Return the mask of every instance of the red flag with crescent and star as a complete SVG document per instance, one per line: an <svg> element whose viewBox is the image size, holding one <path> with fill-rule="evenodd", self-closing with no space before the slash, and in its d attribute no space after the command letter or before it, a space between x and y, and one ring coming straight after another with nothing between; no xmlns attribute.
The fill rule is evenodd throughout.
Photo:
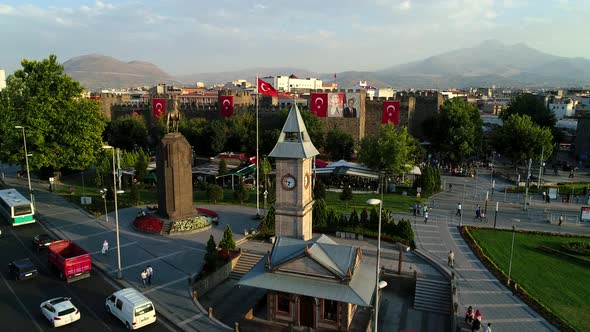
<svg viewBox="0 0 590 332"><path fill-rule="evenodd" d="M165 98L153 98L152 104L153 108L153 118L159 118L165 116L166 112L166 102Z"/></svg>
<svg viewBox="0 0 590 332"><path fill-rule="evenodd" d="M399 124L400 113L399 112L400 102L398 101L384 101L383 103L382 124L385 124L391 122L395 125Z"/></svg>
<svg viewBox="0 0 590 332"><path fill-rule="evenodd" d="M234 111L234 100L233 96L220 96L221 114L223 118L230 117L233 115Z"/></svg>
<svg viewBox="0 0 590 332"><path fill-rule="evenodd" d="M278 93L271 84L268 83L259 78L258 77L257 83L258 89L258 93L262 95L265 95L273 97L278 97Z"/></svg>
<svg viewBox="0 0 590 332"><path fill-rule="evenodd" d="M311 112L315 114L319 117L325 117L327 116L328 104L328 94L324 93L312 93L311 96Z"/></svg>

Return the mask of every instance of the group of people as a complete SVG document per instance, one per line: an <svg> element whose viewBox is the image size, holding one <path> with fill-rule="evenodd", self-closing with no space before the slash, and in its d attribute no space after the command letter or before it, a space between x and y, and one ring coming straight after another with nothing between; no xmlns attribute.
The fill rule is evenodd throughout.
<svg viewBox="0 0 590 332"><path fill-rule="evenodd" d="M485 326L482 322L482 314L480 310L476 310L475 313L472 307L473 306L469 306L466 313L465 317L465 321L469 326L470 324L472 332L479 331L488 332L492 332L491 323L486 324Z"/></svg>
<svg viewBox="0 0 590 332"><path fill-rule="evenodd" d="M152 265L147 265L146 269L143 270L140 275L142 284L144 288L147 285L151 285L151 282L153 274L153 268L150 266Z"/></svg>
<svg viewBox="0 0 590 332"><path fill-rule="evenodd" d="M415 216L419 216L422 214L424 217L424 223L426 223L428 222L429 214L430 209L427 204L422 205L420 204L414 203L412 207L414 217Z"/></svg>

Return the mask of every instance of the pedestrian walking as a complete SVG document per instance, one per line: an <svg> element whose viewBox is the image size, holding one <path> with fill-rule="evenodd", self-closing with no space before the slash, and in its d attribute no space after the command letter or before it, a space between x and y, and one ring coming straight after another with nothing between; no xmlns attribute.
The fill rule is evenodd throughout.
<svg viewBox="0 0 590 332"><path fill-rule="evenodd" d="M564 220L564 216L562 213L559 218L559 224L557 225L561 226Z"/></svg>
<svg viewBox="0 0 590 332"><path fill-rule="evenodd" d="M480 320L476 319L472 322L471 326L471 330L472 332L481 331L481 325L482 325Z"/></svg>
<svg viewBox="0 0 590 332"><path fill-rule="evenodd" d="M146 270L143 270L140 275L141 279L141 280L143 287L146 287L147 275L147 274Z"/></svg>
<svg viewBox="0 0 590 332"><path fill-rule="evenodd" d="M412 208L413 210L413 216L416 216L418 208L417 204L415 203L414 203Z"/></svg>
<svg viewBox="0 0 590 332"><path fill-rule="evenodd" d="M427 223L429 215L428 211L425 211L424 214L424 219L425 217L424 222L425 223Z"/></svg>
<svg viewBox="0 0 590 332"><path fill-rule="evenodd" d="M423 212L425 213L429 211L429 209L427 205L428 204L424 204L423 207Z"/></svg>
<svg viewBox="0 0 590 332"><path fill-rule="evenodd" d="M455 216L461 216L462 214L462 205L460 201L457 205L457 211Z"/></svg>
<svg viewBox="0 0 590 332"><path fill-rule="evenodd" d="M449 183L449 192L452 192L452 187L453 187L452 183Z"/></svg>
<svg viewBox="0 0 590 332"><path fill-rule="evenodd" d="M153 274L153 267L152 269L151 265L147 265L146 271L147 275L147 281L148 285L151 285L151 282Z"/></svg>
<svg viewBox="0 0 590 332"><path fill-rule="evenodd" d="M546 195L547 195L545 191L542 192L543 202L546 203Z"/></svg>
<svg viewBox="0 0 590 332"><path fill-rule="evenodd" d="M109 242L108 244L107 240L104 240L102 247L102 250L101 251L103 255L105 255L109 249Z"/></svg>
<svg viewBox="0 0 590 332"><path fill-rule="evenodd" d="M421 214L422 209L422 205L420 204L419 203L417 211L417 215L420 216Z"/></svg>
<svg viewBox="0 0 590 332"><path fill-rule="evenodd" d="M483 332L492 332L491 323L486 324L488 325L484 325L484 327Z"/></svg>
<svg viewBox="0 0 590 332"><path fill-rule="evenodd" d="M452 268L454 267L454 263L455 257L454 252L451 250L450 249L448 256L448 265Z"/></svg>
<svg viewBox="0 0 590 332"><path fill-rule="evenodd" d="M482 314L480 310L476 310L475 315L475 319L481 322L482 318Z"/></svg>
<svg viewBox="0 0 590 332"><path fill-rule="evenodd" d="M474 319L474 314L472 306L469 306L466 312L465 317L465 323L471 325Z"/></svg>

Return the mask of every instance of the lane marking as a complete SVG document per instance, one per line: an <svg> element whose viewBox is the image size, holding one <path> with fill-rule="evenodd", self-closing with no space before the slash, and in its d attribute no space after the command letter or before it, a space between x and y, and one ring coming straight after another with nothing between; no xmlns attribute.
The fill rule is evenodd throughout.
<svg viewBox="0 0 590 332"><path fill-rule="evenodd" d="M458 281L465 282L500 282L500 281L496 279L486 278L458 278Z"/></svg>
<svg viewBox="0 0 590 332"><path fill-rule="evenodd" d="M131 243L127 243L123 245L118 246L120 247L120 248L136 244L138 242L129 242ZM102 250L99 250L97 251L89 253L94 256L94 255L101 254L102 252ZM112 247L107 251L117 250L116 249L116 245Z"/></svg>
<svg viewBox="0 0 590 332"><path fill-rule="evenodd" d="M87 238L89 238L101 235L108 233L111 233L115 231L116 230L105 230L107 231L97 232L99 233L94 233L90 235L82 236L75 238L75 240L79 240Z"/></svg>
<svg viewBox="0 0 590 332"><path fill-rule="evenodd" d="M487 271L487 269L479 268L457 268L454 270L459 271Z"/></svg>
<svg viewBox="0 0 590 332"><path fill-rule="evenodd" d="M187 282L187 277L183 277L166 283L158 286L156 287L154 287L142 292L143 294L147 294L154 291L158 290L183 281Z"/></svg>
<svg viewBox="0 0 590 332"><path fill-rule="evenodd" d="M11 292L19 304L19 305L27 315L33 323L37 329L39 331L43 332L43 330L40 325L36 322L35 318L32 315L27 309L23 302L21 300L17 295L13 288L12 288L2 274L0 274L1 277L5 284L7 289Z"/></svg>
<svg viewBox="0 0 590 332"><path fill-rule="evenodd" d="M457 289L459 293L470 294L512 294L512 292L511 291L503 290L494 291L486 290L462 290L458 288Z"/></svg>
<svg viewBox="0 0 590 332"><path fill-rule="evenodd" d="M526 304L522 303L510 303L490 304L485 304L478 303L480 304L472 304L471 303L472 307L476 307L478 308L482 307L491 308L500 308L519 307L526 307Z"/></svg>
<svg viewBox="0 0 590 332"><path fill-rule="evenodd" d="M440 246L444 246L447 244L441 243L433 243L429 242L431 243L425 242L418 242L422 245Z"/></svg>
<svg viewBox="0 0 590 332"><path fill-rule="evenodd" d="M203 313L199 313L182 321L177 324L180 326L186 325L186 324L191 322L202 317L203 317Z"/></svg>
<svg viewBox="0 0 590 332"><path fill-rule="evenodd" d="M144 265L151 262L160 260L176 255L184 253L191 251L192 250L183 250L174 252L171 253L166 255L160 256L155 257L151 259L145 260L141 262L123 267L121 270L125 270L139 266ZM205 252L205 250L199 249L191 249L194 250ZM118 271L116 268L115 270L111 270L110 273L114 273Z"/></svg>
<svg viewBox="0 0 590 332"><path fill-rule="evenodd" d="M66 225L55 227L52 228L55 230L61 230L67 228L84 225L92 222L97 221L94 219L92 219L87 221L79 223Z"/></svg>

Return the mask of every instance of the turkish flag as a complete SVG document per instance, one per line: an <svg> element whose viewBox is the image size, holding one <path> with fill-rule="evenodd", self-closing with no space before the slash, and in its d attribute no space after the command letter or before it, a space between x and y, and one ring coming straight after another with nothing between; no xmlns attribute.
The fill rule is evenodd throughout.
<svg viewBox="0 0 590 332"><path fill-rule="evenodd" d="M153 118L158 118L162 117L166 115L166 102L165 98L153 98L152 104L153 110Z"/></svg>
<svg viewBox="0 0 590 332"><path fill-rule="evenodd" d="M258 88L258 93L262 95L265 95L273 97L278 97L278 93L271 84L268 83L258 78L257 84Z"/></svg>
<svg viewBox="0 0 590 332"><path fill-rule="evenodd" d="M220 96L221 113L224 118L232 116L234 111L234 103L233 96Z"/></svg>
<svg viewBox="0 0 590 332"><path fill-rule="evenodd" d="M398 101L384 101L383 103L382 124L385 124L391 122L395 125L399 124L400 113L399 112L400 102Z"/></svg>
<svg viewBox="0 0 590 332"><path fill-rule="evenodd" d="M131 110L130 112L130 116L142 116L142 114L141 110L135 109L136 110Z"/></svg>
<svg viewBox="0 0 590 332"><path fill-rule="evenodd" d="M325 117L327 116L328 104L328 95L325 93L312 93L311 96L311 112L315 114L319 117Z"/></svg>

